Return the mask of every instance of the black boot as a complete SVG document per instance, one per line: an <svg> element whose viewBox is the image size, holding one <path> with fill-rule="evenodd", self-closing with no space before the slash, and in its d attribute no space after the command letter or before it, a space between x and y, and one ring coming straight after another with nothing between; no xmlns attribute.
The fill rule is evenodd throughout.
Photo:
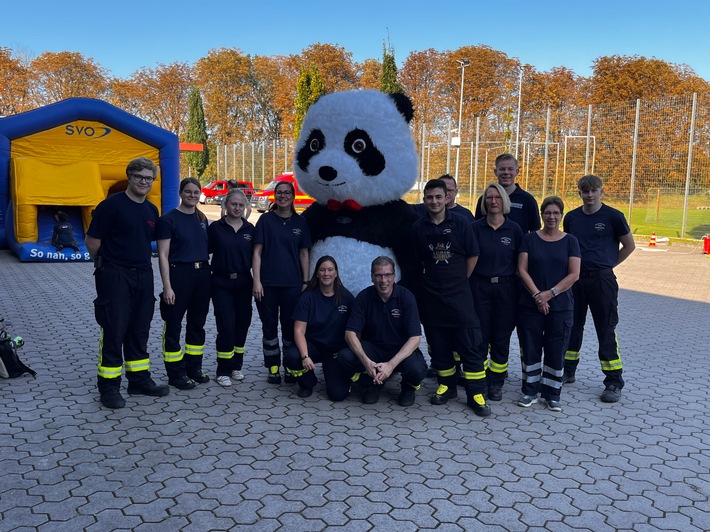
<svg viewBox="0 0 710 532"><path fill-rule="evenodd" d="M129 380L128 388L127 390L129 395L144 395L158 397L167 396L169 393L169 386L165 385L157 385L152 379L148 371L142 371L140 372L136 372Z"/></svg>
<svg viewBox="0 0 710 532"><path fill-rule="evenodd" d="M98 377L97 380L97 385L100 395L100 399L103 406L110 409L119 409L125 407L126 403L120 392L121 378L109 379Z"/></svg>

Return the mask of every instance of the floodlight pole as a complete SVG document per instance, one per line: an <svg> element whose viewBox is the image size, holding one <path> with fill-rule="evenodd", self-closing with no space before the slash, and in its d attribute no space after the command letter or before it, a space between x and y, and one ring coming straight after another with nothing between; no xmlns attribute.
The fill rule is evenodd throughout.
<svg viewBox="0 0 710 532"><path fill-rule="evenodd" d="M458 183L460 151L461 138L462 114L463 97L464 87L464 76L466 67L470 66L470 59L458 59L456 60L461 70L461 79L460 96L458 122L457 135L456 151L455 178Z"/></svg>

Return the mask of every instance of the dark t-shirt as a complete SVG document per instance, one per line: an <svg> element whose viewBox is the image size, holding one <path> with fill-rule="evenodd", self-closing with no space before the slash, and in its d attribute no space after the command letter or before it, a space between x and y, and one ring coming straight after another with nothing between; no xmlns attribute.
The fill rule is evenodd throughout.
<svg viewBox="0 0 710 532"><path fill-rule="evenodd" d="M208 250L212 254L211 267L213 272L224 275L236 273L245 275L251 272L252 260L254 225L242 217L242 225L237 232L223 218L210 224L207 230L208 236Z"/></svg>
<svg viewBox="0 0 710 532"><path fill-rule="evenodd" d="M141 203L135 202L124 193L111 195L96 207L88 230L87 235L102 240L98 253L105 261L127 267L142 269L152 269L152 248L151 243L154 239L155 229L159 217L157 207L147 200Z"/></svg>
<svg viewBox="0 0 710 532"><path fill-rule="evenodd" d="M170 240L170 246L167 260L171 263L187 263L205 261L209 261L207 231L208 220L201 221L197 213L187 214L176 209L173 209L159 218L156 228L155 240Z"/></svg>
<svg viewBox="0 0 710 532"><path fill-rule="evenodd" d="M520 226L509 218L499 227L494 230L488 223L486 217L473 223L472 227L480 249L480 254L475 268L474 273L485 277L508 276L514 275L517 271L517 257L523 236Z"/></svg>
<svg viewBox="0 0 710 532"><path fill-rule="evenodd" d="M412 235L420 265L420 284L418 292L422 322L428 326L453 327L474 327L479 325L473 306L473 299L467 274L466 259L479 255L479 249L470 223L462 217L447 211L444 221L437 225L432 222L429 216L422 217L412 225Z"/></svg>
<svg viewBox="0 0 710 532"><path fill-rule="evenodd" d="M563 224L565 231L577 237L580 247L582 260L580 268L584 271L613 268L617 265L619 256L619 238L630 233L630 228L622 212L603 204L595 214L585 214L581 207L572 210L565 216Z"/></svg>
<svg viewBox="0 0 710 532"><path fill-rule="evenodd" d="M293 321L301 321L307 323L306 334L306 339L326 347L335 352L346 346L344 338L345 329L355 298L347 289L341 288L341 299L340 304L336 305L335 296L327 297L322 294L320 290L317 288L303 293L300 297L292 316Z"/></svg>
<svg viewBox="0 0 710 532"><path fill-rule="evenodd" d="M567 234L558 241L550 242L544 240L535 232L524 235L520 249L520 253L528 253L528 273L535 283L538 289L542 291L549 290L565 277L569 271L569 257L580 257L579 243L573 235ZM568 290L549 300L550 310L555 311L567 311L573 309L573 299L572 290ZM535 307L535 302L526 290L521 290L519 302L524 306Z"/></svg>
<svg viewBox="0 0 710 532"><path fill-rule="evenodd" d="M76 242L73 226L68 222L61 222L54 225L52 243L53 245L70 246Z"/></svg>
<svg viewBox="0 0 710 532"><path fill-rule="evenodd" d="M537 202L533 196L516 184L516 189L509 196L511 207L510 213L506 217L517 223L520 227L524 234L541 229L541 221L539 208ZM475 215L476 220L483 218L484 216L481 209L482 199L482 195L478 200Z"/></svg>
<svg viewBox="0 0 710 532"><path fill-rule="evenodd" d="M300 249L307 249L311 247L310 233L306 221L297 214L293 214L287 219L282 219L275 212L271 211L262 215L257 222L254 235L254 243L263 245L261 256L260 280L263 286L289 287L302 286L302 276L300 258Z"/></svg>
<svg viewBox="0 0 710 532"><path fill-rule="evenodd" d="M421 335L421 330L419 316L415 299L412 293L402 286L395 284L391 295L387 302L383 302L374 286L370 286L360 292L356 298L345 330L361 334L361 339L371 342L384 349L398 351L410 337Z"/></svg>

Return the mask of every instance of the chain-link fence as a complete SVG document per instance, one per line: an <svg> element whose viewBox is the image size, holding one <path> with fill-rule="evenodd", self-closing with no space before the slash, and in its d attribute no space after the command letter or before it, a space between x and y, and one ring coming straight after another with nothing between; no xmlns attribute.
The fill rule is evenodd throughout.
<svg viewBox="0 0 710 532"><path fill-rule="evenodd" d="M496 122L494 117L479 118L464 126L460 146L451 146L451 140L420 132L415 136L420 160L419 183L448 172L457 175L460 191L459 203L472 207L487 184L494 181L493 168L496 155L509 151L518 157L520 169L518 183L539 199L554 194L564 198L568 210L582 204L577 194L576 181L587 173L594 173L604 181L604 201L626 213L634 234L697 239L710 232L710 102L694 95L686 98L678 97L580 107L523 112L518 131L502 134L491 125ZM293 142L281 140L218 147L218 171L221 178L250 180L259 188L279 173L292 170Z"/></svg>

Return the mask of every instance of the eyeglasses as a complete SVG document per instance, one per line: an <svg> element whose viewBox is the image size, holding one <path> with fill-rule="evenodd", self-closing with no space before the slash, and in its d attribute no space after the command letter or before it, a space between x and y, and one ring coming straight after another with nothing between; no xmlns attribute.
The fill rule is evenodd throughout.
<svg viewBox="0 0 710 532"><path fill-rule="evenodd" d="M134 174L130 174L130 177L136 181L148 183L152 183L155 179L155 177L151 176L146 176L138 174L132 173Z"/></svg>
<svg viewBox="0 0 710 532"><path fill-rule="evenodd" d="M275 196L278 196L282 197L287 196L291 196L293 192L289 191L277 191L276 193L275 191Z"/></svg>
<svg viewBox="0 0 710 532"><path fill-rule="evenodd" d="M372 274L374 278L379 280L388 279L394 276L396 274L389 272L391 273Z"/></svg>
<svg viewBox="0 0 710 532"><path fill-rule="evenodd" d="M544 216L561 216L562 213L559 211L546 211L541 214Z"/></svg>

